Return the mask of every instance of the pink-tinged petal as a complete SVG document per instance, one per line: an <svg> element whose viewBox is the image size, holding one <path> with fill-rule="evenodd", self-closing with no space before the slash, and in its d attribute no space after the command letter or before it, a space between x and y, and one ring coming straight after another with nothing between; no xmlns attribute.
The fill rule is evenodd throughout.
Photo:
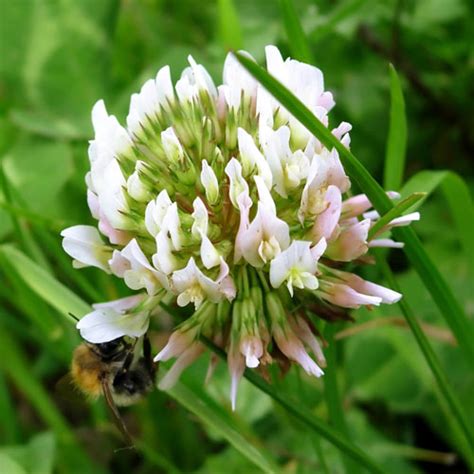
<svg viewBox="0 0 474 474"><path fill-rule="evenodd" d="M236 237L235 241L234 254L234 263L238 263L243 256L243 252L242 248L244 243L245 234L249 226L249 212L252 205L252 202L250 198L247 193L241 193L237 199L238 206L240 213L240 222L238 231Z"/></svg>
<svg viewBox="0 0 474 474"><path fill-rule="evenodd" d="M317 291L318 295L323 299L335 305L343 307L356 309L363 305L372 305L379 306L382 302L382 298L376 296L372 296L359 293L354 289L346 284L329 282L320 277L320 287Z"/></svg>
<svg viewBox="0 0 474 474"><path fill-rule="evenodd" d="M154 357L154 362L162 361L166 361L172 358L176 358L181 354L189 347L193 344L196 338L197 334L198 326L196 326L189 330L181 330L179 329L173 332L164 348Z"/></svg>
<svg viewBox="0 0 474 474"><path fill-rule="evenodd" d="M369 248L403 248L405 243L401 242L397 242L391 239L385 238L383 239L377 239L371 240L368 244Z"/></svg>
<svg viewBox="0 0 474 474"><path fill-rule="evenodd" d="M238 386L241 379L245 370L245 365L244 358L237 348L234 343L231 342L231 346L228 352L227 359L229 372L231 376L231 387L230 394L232 410L235 411Z"/></svg>
<svg viewBox="0 0 474 474"><path fill-rule="evenodd" d="M320 344L311 330L307 322L302 318L298 316L294 318L290 318L290 324L295 333L312 351L315 356L318 363L321 367L326 367L326 360L322 351Z"/></svg>
<svg viewBox="0 0 474 474"><path fill-rule="evenodd" d="M205 348L200 342L196 342L185 350L183 353L181 353L176 361L167 373L161 380L157 386L162 390L167 390L173 387L178 380L183 371L190 365L204 352Z"/></svg>
<svg viewBox="0 0 474 474"><path fill-rule="evenodd" d="M371 222L368 218L350 226L343 228L338 237L329 244L326 253L332 259L339 261L351 261L366 253L368 249L367 239Z"/></svg>
<svg viewBox="0 0 474 474"><path fill-rule="evenodd" d="M322 107L326 109L328 112L334 107L335 103L333 96L331 92L326 91L322 93L317 102L317 105Z"/></svg>
<svg viewBox="0 0 474 474"><path fill-rule="evenodd" d="M304 369L307 374L319 377L325 373L323 371L308 354L299 338L294 333L288 325L283 332L280 327L272 327L272 331L274 339L282 353L292 360L298 363Z"/></svg>
<svg viewBox="0 0 474 474"><path fill-rule="evenodd" d="M382 303L391 304L398 302L403 296L399 293L387 288L365 280L353 273L334 270L334 274L346 284L348 285L359 293L370 296L380 298Z"/></svg>
<svg viewBox="0 0 474 474"><path fill-rule="evenodd" d="M349 132L352 128L352 125L347 122L342 121L338 127L332 130L332 134L338 139L341 140L343 136Z"/></svg>
<svg viewBox="0 0 474 474"><path fill-rule="evenodd" d="M343 201L342 206L342 214L345 219L348 218L357 217L361 215L373 207L371 202L365 194L360 194L351 197ZM393 191L389 191L385 194L391 199L394 200L400 198L400 193ZM376 214L375 218L379 218L378 214Z"/></svg>
<svg viewBox="0 0 474 474"><path fill-rule="evenodd" d="M361 215L372 207L372 204L368 198L365 194L360 194L351 197L343 201L342 206L342 213L345 218L354 217Z"/></svg>
<svg viewBox="0 0 474 474"><path fill-rule="evenodd" d="M330 185L327 190L324 198L327 203L327 209L317 216L311 232L312 241L319 241L322 237L329 241L334 234L341 214L342 196L340 190L336 186Z"/></svg>

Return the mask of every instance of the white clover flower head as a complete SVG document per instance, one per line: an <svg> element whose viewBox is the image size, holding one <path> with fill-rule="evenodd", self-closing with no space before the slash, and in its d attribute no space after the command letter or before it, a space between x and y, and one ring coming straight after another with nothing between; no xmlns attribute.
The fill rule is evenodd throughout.
<svg viewBox="0 0 474 474"><path fill-rule="evenodd" d="M148 329L150 316L156 314L160 301L188 308L193 315L175 331L156 360L178 359L161 386L169 387L182 371L206 349L200 338L206 337L227 351L231 380L231 400L235 408L237 387L245 367L257 368L272 361L271 347L278 347L278 355L302 366L307 373L320 377L325 358L307 316L296 308L309 299L329 311L335 306L351 308L397 302L401 295L343 270L345 263L361 262L371 247L400 247L389 236L390 229L419 219L418 212L398 217L371 235L370 230L379 217L365 195L347 196L351 184L335 149L328 149L243 69L231 53L224 63L223 84L216 86L204 67L192 59L174 86L169 67L165 66L132 97L125 127L107 111L103 100L96 103L91 114L95 135L89 146L90 170L86 177L88 205L98 227L74 226L62 232L64 248L76 267L95 266L122 279L131 290L139 291L137 298L97 307L77 324L83 337L92 342L111 340L122 335L137 337ZM330 112L335 104L332 94L325 90L323 74L318 68L292 59L284 60L275 46L266 47L267 70L295 94L328 129ZM344 121L330 130L344 146L349 147L351 125ZM393 200L400 197L395 193L388 193Z"/></svg>

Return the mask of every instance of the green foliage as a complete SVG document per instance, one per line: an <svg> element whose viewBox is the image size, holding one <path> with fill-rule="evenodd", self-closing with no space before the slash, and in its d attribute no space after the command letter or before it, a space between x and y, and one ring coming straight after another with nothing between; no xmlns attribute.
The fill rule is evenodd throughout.
<svg viewBox="0 0 474 474"><path fill-rule="evenodd" d="M362 469L351 458L370 468L391 473L464 472L472 455L467 439L474 424L472 346L474 247L472 96L472 9L467 2L434 0L412 2L359 0L282 0L276 3L245 0L206 2L160 0L3 1L0 19L0 415L0 473L86 472L227 472L352 473ZM265 44L277 44L283 52L317 65L324 72L326 88L335 93L335 117L354 124L351 148L358 160L340 149L356 187L368 192L385 218L419 209L423 217L414 231L403 229L396 237L405 241L411 268L400 250L381 255L391 264L366 268L367 278L380 282L394 278L405 296L403 305L353 312L356 322L326 328L328 367L322 380L314 380L292 368L283 379L270 372L271 385L252 372L242 383L236 412L231 412L228 400L229 377L223 363L203 388L207 359L188 370L174 389L167 393L156 391L144 403L123 411L127 423L137 434L137 451L112 453L122 444L102 405L65 401L54 386L68 370L72 350L80 341L68 313L85 314L91 303L128 295L127 288L92 268L76 272L61 249L59 231L68 225L91 220L85 201L84 175L87 170L87 142L92 136L90 109L96 100L104 98L110 111L123 120L131 94L162 65L170 64L175 80L190 53L205 65L218 83L226 50L245 48L261 62ZM376 181L402 193L402 200L393 210ZM177 322L178 314L154 330L162 339ZM313 124L315 133L332 143L328 132Z"/></svg>

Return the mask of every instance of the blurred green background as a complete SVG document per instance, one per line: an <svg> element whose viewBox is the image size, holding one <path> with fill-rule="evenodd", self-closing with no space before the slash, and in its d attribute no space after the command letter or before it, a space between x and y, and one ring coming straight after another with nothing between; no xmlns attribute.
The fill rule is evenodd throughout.
<svg viewBox="0 0 474 474"><path fill-rule="evenodd" d="M13 245L89 304L128 294L125 286L94 269L73 271L68 257L61 250L59 231L70 224L93 223L86 206L84 175L88 168L87 145L92 136L90 110L97 99L104 98L109 111L124 122L131 93L168 63L176 80L191 54L220 82L224 57L230 46L240 46L262 62L265 44L277 44L286 56L295 48L285 29L284 3L268 0L203 1L179 0L0 0L0 268L0 473L96 472L247 473L262 471L252 460L251 449L286 473L329 473L356 472L329 442L303 428L267 396L243 381L235 414L230 411L227 369L221 363L213 379L203 387L208 356L186 372L177 391L170 395L156 391L146 400L122 413L132 432L138 435L137 450L114 452L123 444L102 402L91 405L63 392L61 378L67 373L72 350L80 341L73 326L67 322L58 305L46 303L36 291L44 282L40 274L22 275L11 261ZM316 64L324 72L326 88L334 93L337 105L332 114L333 124L343 119L353 124L352 151L382 183L390 110L389 61L396 66L405 95L408 135L405 181L422 170L449 170L459 174L472 193L474 144L474 6L466 0L343 0L294 0ZM337 378L312 380L296 369L272 381L280 394L288 394L323 420L328 419L327 383L337 382L350 438L390 473L466 473L463 442L397 306L354 313L356 322L335 327L329 362ZM471 320L474 314L474 292L468 259L461 249L459 227L465 206L472 206L472 200L453 197L464 183L460 180L449 188L441 175L417 175L414 189L431 191L416 230ZM474 422L474 373L459 353L454 339L415 273L409 268L401 251L395 251L389 259L408 300L414 308L473 426ZM366 276L380 279L370 268Z"/></svg>

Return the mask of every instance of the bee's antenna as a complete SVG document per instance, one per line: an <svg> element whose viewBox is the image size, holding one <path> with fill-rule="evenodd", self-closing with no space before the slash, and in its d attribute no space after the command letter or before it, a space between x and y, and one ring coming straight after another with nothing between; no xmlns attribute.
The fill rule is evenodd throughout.
<svg viewBox="0 0 474 474"><path fill-rule="evenodd" d="M135 450L136 450L136 447L133 445L129 445L131 446L126 446L119 448L115 449L113 452L115 454L116 454L122 451Z"/></svg>
<svg viewBox="0 0 474 474"><path fill-rule="evenodd" d="M79 320L79 318L78 318L73 314L70 312L68 312L68 315L78 322Z"/></svg>

